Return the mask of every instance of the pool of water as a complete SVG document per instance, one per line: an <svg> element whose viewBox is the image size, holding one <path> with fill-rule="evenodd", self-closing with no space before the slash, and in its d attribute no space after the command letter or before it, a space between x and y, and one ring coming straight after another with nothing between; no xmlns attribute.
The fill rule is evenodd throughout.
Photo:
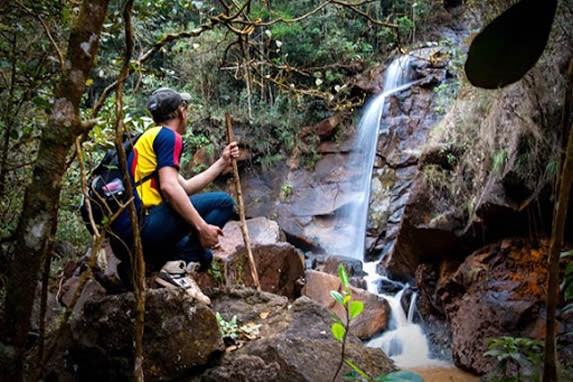
<svg viewBox="0 0 573 382"><path fill-rule="evenodd" d="M478 382L481 378L474 375L463 371L452 365L450 366L437 366L419 367L407 368L410 370L418 374L423 377L425 382Z"/></svg>

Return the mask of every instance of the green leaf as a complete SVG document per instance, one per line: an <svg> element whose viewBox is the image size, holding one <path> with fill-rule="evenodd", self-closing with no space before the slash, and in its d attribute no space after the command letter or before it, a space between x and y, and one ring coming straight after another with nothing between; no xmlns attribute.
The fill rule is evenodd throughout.
<svg viewBox="0 0 573 382"><path fill-rule="evenodd" d="M573 250L569 250L571 251L564 252L560 254L560 258L573 257Z"/></svg>
<svg viewBox="0 0 573 382"><path fill-rule="evenodd" d="M359 301L352 301L350 304L349 309L349 313L350 319L352 319L356 317L363 311L364 307L364 306L363 302Z"/></svg>
<svg viewBox="0 0 573 382"><path fill-rule="evenodd" d="M343 325L339 322L336 322L332 324L331 329L333 335L335 339L341 342L343 341L345 333L345 329Z"/></svg>
<svg viewBox="0 0 573 382"><path fill-rule="evenodd" d="M401 370L401 371L392 372L383 376L379 376L374 379L375 382L424 382L423 378L414 372Z"/></svg>
<svg viewBox="0 0 573 382"><path fill-rule="evenodd" d="M349 293L345 293L344 299L343 300L343 304L345 305L349 302L351 298L351 294Z"/></svg>
<svg viewBox="0 0 573 382"><path fill-rule="evenodd" d="M343 264L339 264L338 267L338 273L342 284L345 289L348 289L350 286L348 275L346 270Z"/></svg>
<svg viewBox="0 0 573 382"><path fill-rule="evenodd" d="M355 372L367 380L371 380L371 377L364 371L358 366L351 361L347 359L344 359L344 361L348 366L352 368L354 372Z"/></svg>
<svg viewBox="0 0 573 382"><path fill-rule="evenodd" d="M557 0L522 0L508 9L489 24L475 37L470 47L467 60L465 64L465 72L470 82L475 86L488 89L499 88L518 81L538 60L545 48L548 39L557 5Z"/></svg>
<svg viewBox="0 0 573 382"><path fill-rule="evenodd" d="M343 297L339 292L335 291L330 291L330 294L333 299L341 304L344 304L343 299Z"/></svg>

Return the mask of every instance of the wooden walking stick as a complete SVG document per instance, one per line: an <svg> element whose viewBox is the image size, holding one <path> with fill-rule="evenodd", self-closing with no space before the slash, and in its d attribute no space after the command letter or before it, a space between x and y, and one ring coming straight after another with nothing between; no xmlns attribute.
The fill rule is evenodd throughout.
<svg viewBox="0 0 573 382"><path fill-rule="evenodd" d="M251 271L251 275L256 287L260 292L260 284L256 266L252 252L249 238L247 225L245 216L244 205L242 196L242 192L236 159L232 158L233 173L239 208L241 223L241 228L245 245L246 247L249 259ZM228 112L224 114L226 118L227 138L229 144L234 141L230 116Z"/></svg>

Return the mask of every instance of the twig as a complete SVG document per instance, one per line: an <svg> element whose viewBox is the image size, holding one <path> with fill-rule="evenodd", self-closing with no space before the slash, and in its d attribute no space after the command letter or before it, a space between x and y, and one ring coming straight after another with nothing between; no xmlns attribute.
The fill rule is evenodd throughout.
<svg viewBox="0 0 573 382"><path fill-rule="evenodd" d="M239 208L241 223L241 228L245 245L246 246L250 264L251 274L257 290L261 290L256 265L252 252L248 234L248 230L246 222L242 192L236 159L232 158L232 162L234 179L236 189ZM229 144L234 141L230 116L229 113L225 113L227 132L227 138Z"/></svg>

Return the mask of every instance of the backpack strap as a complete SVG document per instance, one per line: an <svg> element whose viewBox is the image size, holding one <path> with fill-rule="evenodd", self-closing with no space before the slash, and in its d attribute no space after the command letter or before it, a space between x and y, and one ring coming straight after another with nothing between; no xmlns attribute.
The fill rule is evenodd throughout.
<svg viewBox="0 0 573 382"><path fill-rule="evenodd" d="M147 175L141 179L136 182L135 185L136 188L145 182L149 180L155 176L157 172L157 170L154 170L153 172Z"/></svg>

